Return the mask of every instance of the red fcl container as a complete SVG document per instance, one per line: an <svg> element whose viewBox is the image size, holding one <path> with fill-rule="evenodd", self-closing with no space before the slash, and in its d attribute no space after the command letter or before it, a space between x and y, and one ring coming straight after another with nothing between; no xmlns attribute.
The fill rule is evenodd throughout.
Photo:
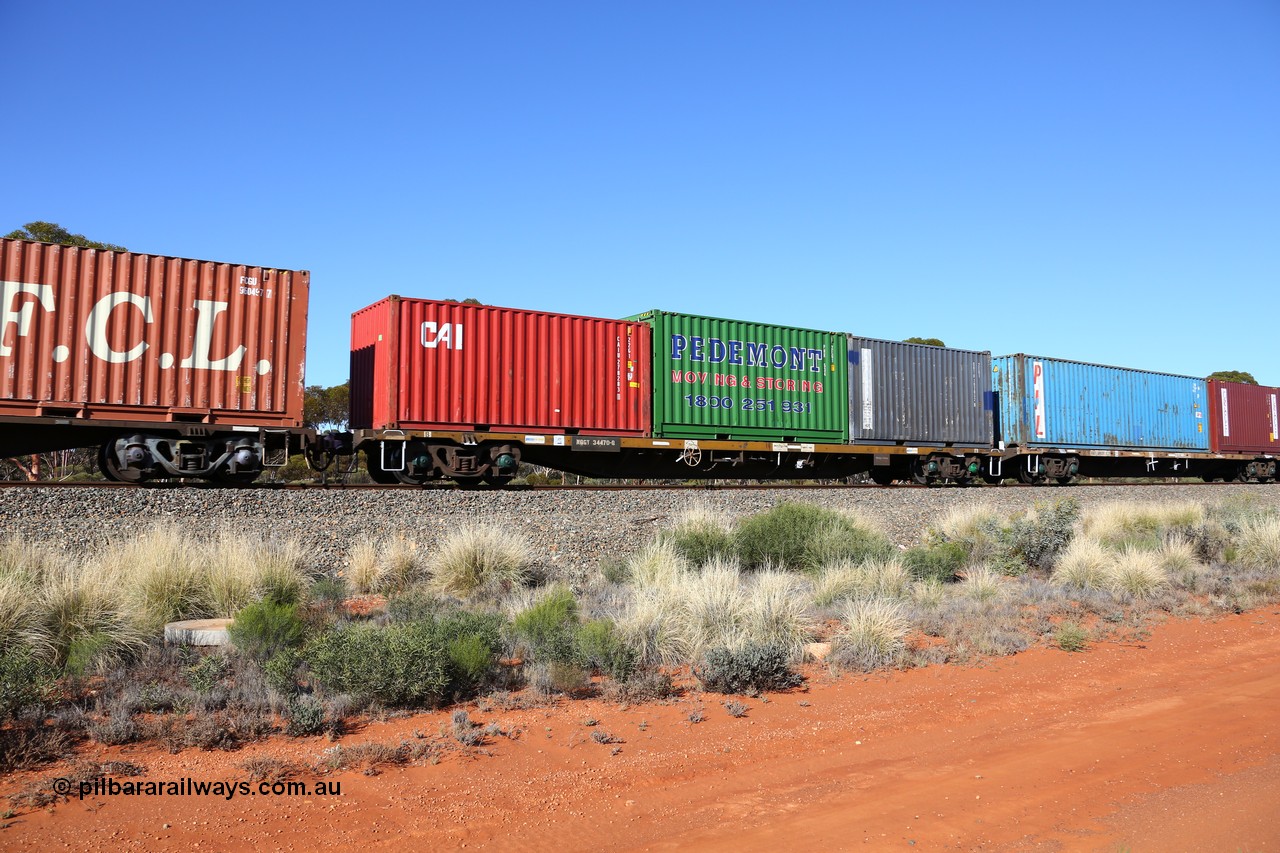
<svg viewBox="0 0 1280 853"><path fill-rule="evenodd" d="M256 266L73 247L14 239L0 239L0 417L58 418L60 423L92 424L99 421L168 423L182 421L231 426L302 427L303 417L305 342L309 273Z"/></svg>
<svg viewBox="0 0 1280 853"><path fill-rule="evenodd" d="M452 302L391 296L352 314L351 369L351 427L358 429L404 429L640 435L650 432L650 328L644 323Z"/></svg>
<svg viewBox="0 0 1280 853"><path fill-rule="evenodd" d="M1277 402L1280 392L1278 388L1215 380L1208 380L1211 426L1211 448L1213 452L1280 455L1280 425Z"/></svg>

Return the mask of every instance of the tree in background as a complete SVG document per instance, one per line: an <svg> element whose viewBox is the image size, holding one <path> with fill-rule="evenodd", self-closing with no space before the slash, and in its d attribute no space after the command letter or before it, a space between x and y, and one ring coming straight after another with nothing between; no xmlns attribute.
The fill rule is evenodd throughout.
<svg viewBox="0 0 1280 853"><path fill-rule="evenodd" d="M337 430L344 430L349 421L350 394L349 383L344 383L338 386L326 387L318 385L306 386L304 393L304 424L308 427L315 429L326 427Z"/></svg>
<svg viewBox="0 0 1280 853"><path fill-rule="evenodd" d="M1251 373L1243 371L1218 371L1210 374L1207 378L1226 382L1236 382L1254 385L1258 385L1258 383Z"/></svg>
<svg viewBox="0 0 1280 853"><path fill-rule="evenodd" d="M30 240L53 243L69 246L121 252L128 250L123 246L90 240L81 234L72 234L58 224L41 221L33 221L5 235L6 238Z"/></svg>
<svg viewBox="0 0 1280 853"><path fill-rule="evenodd" d="M945 347L945 343L941 340L937 338L911 337L904 340L905 343L920 344L939 347Z"/></svg>

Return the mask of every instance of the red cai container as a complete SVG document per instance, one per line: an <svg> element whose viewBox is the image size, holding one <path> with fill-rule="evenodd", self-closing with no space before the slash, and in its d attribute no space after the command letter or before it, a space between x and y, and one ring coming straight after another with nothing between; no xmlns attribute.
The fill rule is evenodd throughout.
<svg viewBox="0 0 1280 853"><path fill-rule="evenodd" d="M302 426L306 322L310 273L153 255L69 247L22 240L0 239L0 416L58 416L90 420L177 421L281 427Z"/></svg>
<svg viewBox="0 0 1280 853"><path fill-rule="evenodd" d="M392 296L352 314L351 424L353 428L394 429L436 429L503 432L539 431L588 434L641 435L650 431L650 329L644 323Z"/></svg>
<svg viewBox="0 0 1280 853"><path fill-rule="evenodd" d="M1211 448L1213 452L1228 453L1280 454L1280 425L1277 402L1280 392L1277 388L1240 383L1208 380L1211 423Z"/></svg>

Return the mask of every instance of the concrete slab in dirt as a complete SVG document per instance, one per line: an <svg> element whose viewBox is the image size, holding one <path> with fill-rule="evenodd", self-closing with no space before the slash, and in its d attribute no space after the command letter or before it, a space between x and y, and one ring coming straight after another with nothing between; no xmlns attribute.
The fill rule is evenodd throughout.
<svg viewBox="0 0 1280 853"><path fill-rule="evenodd" d="M169 623L164 627L164 638L166 643L181 644L196 646L224 646L230 643L227 628L234 620L227 618L192 620Z"/></svg>

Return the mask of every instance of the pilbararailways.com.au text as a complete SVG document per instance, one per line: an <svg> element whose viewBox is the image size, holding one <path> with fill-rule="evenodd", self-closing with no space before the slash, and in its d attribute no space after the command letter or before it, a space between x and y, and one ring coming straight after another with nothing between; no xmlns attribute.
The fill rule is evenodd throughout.
<svg viewBox="0 0 1280 853"><path fill-rule="evenodd" d="M313 782L289 780L252 782L234 780L216 781L198 780L187 777L173 781L151 781L132 779L120 781L110 777L101 777L89 780L73 780L59 777L52 781L52 790L59 795L69 797L75 796L82 800L88 797L134 796L139 797L164 796L199 796L220 797L228 801L238 797L271 796L308 797L341 797L341 782L337 780L318 780Z"/></svg>

